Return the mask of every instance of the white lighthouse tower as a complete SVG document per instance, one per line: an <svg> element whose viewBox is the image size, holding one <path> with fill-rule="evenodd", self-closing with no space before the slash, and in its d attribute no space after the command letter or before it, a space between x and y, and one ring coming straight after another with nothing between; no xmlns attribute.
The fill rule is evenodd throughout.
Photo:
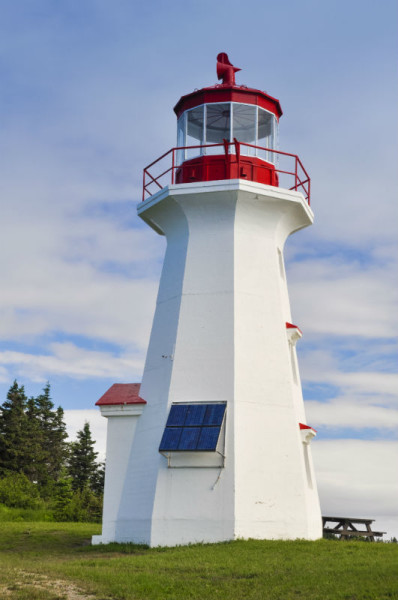
<svg viewBox="0 0 398 600"><path fill-rule="evenodd" d="M264 92L235 84L235 69L224 52L218 56L217 71L221 84L184 95L176 105L178 136L177 146L144 170L144 199L137 213L156 233L167 237L167 246L142 384L114 384L97 403L108 422L105 492L102 536L95 536L92 543L131 542L168 546L198 542L215 542L240 538L275 539L316 539L322 536L322 523L309 443L315 432L306 422L295 348L302 331L292 323L283 258L284 243L289 235L312 224L313 214L309 204L310 180L297 156L278 151L277 140L278 123L282 113L279 101Z"/></svg>

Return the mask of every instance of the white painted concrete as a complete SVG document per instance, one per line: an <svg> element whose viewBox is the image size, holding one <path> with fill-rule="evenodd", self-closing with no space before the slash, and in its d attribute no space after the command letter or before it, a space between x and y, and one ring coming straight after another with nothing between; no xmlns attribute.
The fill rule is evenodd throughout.
<svg viewBox="0 0 398 600"><path fill-rule="evenodd" d="M107 418L106 476L105 481L103 514L102 535L93 536L92 540L93 544L107 543L115 540L116 536L117 524L119 507L123 496L125 479L129 476L128 472L129 456L131 452L137 422L146 405L135 405L101 406L101 415Z"/></svg>
<svg viewBox="0 0 398 600"><path fill-rule="evenodd" d="M101 541L132 541L158 546L248 538L314 539L322 536L321 516L309 448L303 444L298 422L306 423L293 339L289 339L285 324L291 320L283 257L283 246L288 235L312 223L313 213L300 193L242 180L223 181L175 185L165 188L138 207L138 214L156 231L167 236L167 247L140 395L148 402L135 427L122 425L123 419L117 416L108 431L108 453L106 475L107 502L104 507L104 528ZM175 456L174 467L157 451L172 402L216 402L227 402L225 429L225 466L209 466L204 458L200 467L200 457ZM112 467L122 455L120 467ZM116 437L122 446L116 448Z"/></svg>

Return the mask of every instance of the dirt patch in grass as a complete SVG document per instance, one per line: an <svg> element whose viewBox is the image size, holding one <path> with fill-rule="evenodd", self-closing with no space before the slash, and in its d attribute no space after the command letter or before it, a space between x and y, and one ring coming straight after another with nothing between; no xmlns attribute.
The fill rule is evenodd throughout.
<svg viewBox="0 0 398 600"><path fill-rule="evenodd" d="M15 600L19 599L40 600L97 600L98 597L84 592L75 585L67 581L56 579L51 579L46 576L22 571L16 571L14 584L0 585L0 597L6 599Z"/></svg>

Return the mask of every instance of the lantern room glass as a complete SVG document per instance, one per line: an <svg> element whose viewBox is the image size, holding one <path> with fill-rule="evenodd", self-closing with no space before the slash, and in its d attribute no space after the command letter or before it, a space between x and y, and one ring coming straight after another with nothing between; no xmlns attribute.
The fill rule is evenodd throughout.
<svg viewBox="0 0 398 600"><path fill-rule="evenodd" d="M233 107L233 138L236 138L238 141L253 145L257 145L257 138L256 134L257 130L257 106L240 104L235 104ZM241 146L241 153L247 155L254 156L257 149L246 146Z"/></svg>
<svg viewBox="0 0 398 600"><path fill-rule="evenodd" d="M275 143L276 139L274 122L275 118L272 114L260 109L258 117L258 146L265 148L275 149ZM274 153L267 152L263 150L258 150L258 156L263 159L274 163L273 157Z"/></svg>
<svg viewBox="0 0 398 600"><path fill-rule="evenodd" d="M224 152L222 146L224 139L232 143L235 137L241 143L241 155L255 156L272 163L276 162L277 154L259 148L278 149L277 144L278 123L275 115L255 105L232 103L215 103L205 104L186 111L178 118L177 129L177 144L179 148L186 147L178 152L177 160L179 164L191 158L205 154L219 154ZM207 146L203 148L185 148L190 146ZM235 150L232 144L229 149L232 154ZM253 148L244 144L261 147ZM210 146L214 144L220 144L214 148Z"/></svg>
<svg viewBox="0 0 398 600"><path fill-rule="evenodd" d="M207 145L216 144L223 144L223 140L225 139L229 141L231 134L231 103L215 103L206 105L205 135L206 143ZM206 154L220 154L220 149L223 153L223 149L219 146L214 147L208 147L204 149Z"/></svg>
<svg viewBox="0 0 398 600"><path fill-rule="evenodd" d="M204 107L203 105L187 112L186 142L183 146L190 146L203 145L205 144L204 137ZM186 158L188 159L198 155L201 151L201 149L193 148L187 151Z"/></svg>

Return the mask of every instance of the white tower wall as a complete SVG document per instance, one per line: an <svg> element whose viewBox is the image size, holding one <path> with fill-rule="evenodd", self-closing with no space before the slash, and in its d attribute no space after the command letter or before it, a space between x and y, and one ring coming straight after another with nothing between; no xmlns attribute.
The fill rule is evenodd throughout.
<svg viewBox="0 0 398 600"><path fill-rule="evenodd" d="M129 439L123 472L123 489L114 494L109 489L104 511L104 529L101 541L134 541L155 545L172 545L203 541L212 542L237 538L317 538L322 536L321 517L309 446L304 444L299 422L306 423L293 339L285 327L291 319L283 259L283 246L288 235L312 223L312 211L300 193L240 180L171 185L142 204L137 212L153 229L167 236L167 248L140 395L147 401L143 414L139 417L133 441ZM170 461L157 452L171 405L177 402L226 402L224 461L220 454L192 452L174 453ZM114 445L109 436L118 436L117 428L108 431L108 453Z"/></svg>

